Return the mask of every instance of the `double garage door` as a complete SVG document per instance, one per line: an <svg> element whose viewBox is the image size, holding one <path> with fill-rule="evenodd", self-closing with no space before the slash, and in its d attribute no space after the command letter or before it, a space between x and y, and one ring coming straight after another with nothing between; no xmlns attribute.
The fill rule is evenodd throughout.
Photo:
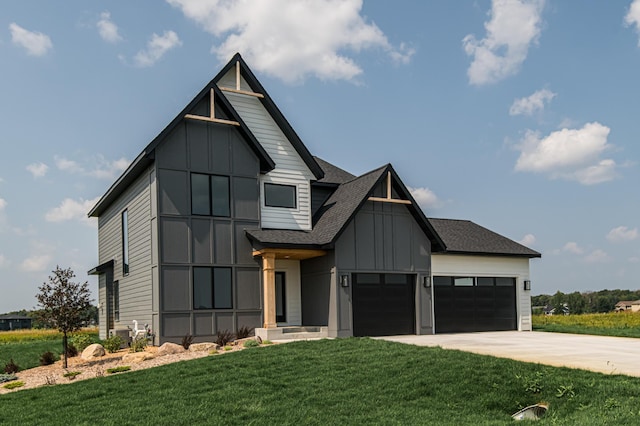
<svg viewBox="0 0 640 426"><path fill-rule="evenodd" d="M513 330L517 329L516 296L516 279L505 277L457 277L433 276L435 323L435 333Z"/></svg>

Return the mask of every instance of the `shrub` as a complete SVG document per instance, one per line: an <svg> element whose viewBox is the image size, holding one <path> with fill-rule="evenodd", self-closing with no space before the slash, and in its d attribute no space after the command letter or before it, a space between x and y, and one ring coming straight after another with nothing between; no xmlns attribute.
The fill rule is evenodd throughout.
<svg viewBox="0 0 640 426"><path fill-rule="evenodd" d="M132 368L129 366L120 366L116 367L110 368L106 370L108 374L113 374L121 372L129 371Z"/></svg>
<svg viewBox="0 0 640 426"><path fill-rule="evenodd" d="M24 382L22 381L14 381L16 382L5 383L3 387L7 389L12 389L24 386Z"/></svg>
<svg viewBox="0 0 640 426"><path fill-rule="evenodd" d="M3 383L13 381L17 379L17 375L13 374L0 373L0 383Z"/></svg>
<svg viewBox="0 0 640 426"><path fill-rule="evenodd" d="M72 372L68 372L64 374L63 373L63 377L65 377L69 379L69 380L73 380L76 376L81 374L82 373L78 371L74 371Z"/></svg>
<svg viewBox="0 0 640 426"><path fill-rule="evenodd" d="M145 349L148 343L146 338L136 338L131 342L130 351L131 352L143 352Z"/></svg>
<svg viewBox="0 0 640 426"><path fill-rule="evenodd" d="M121 347L123 343L123 339L119 336L118 335L114 335L104 340L102 344L107 351L111 353L117 352Z"/></svg>
<svg viewBox="0 0 640 426"><path fill-rule="evenodd" d="M181 344L185 350L188 350L194 338L195 337L188 333L182 338L182 342Z"/></svg>
<svg viewBox="0 0 640 426"><path fill-rule="evenodd" d="M215 342L217 345L223 347L233 340L233 334L227 330L223 330L225 331L218 331L217 334L217 338Z"/></svg>
<svg viewBox="0 0 640 426"><path fill-rule="evenodd" d="M12 374L17 373L20 369L20 367L16 364L15 363L13 359L11 358L9 362L4 367L4 372L8 374Z"/></svg>
<svg viewBox="0 0 640 426"><path fill-rule="evenodd" d="M250 328L246 326L241 326L236 333L236 338L239 339L243 339L252 336L254 331L254 328Z"/></svg>
<svg viewBox="0 0 640 426"><path fill-rule="evenodd" d="M42 354L39 361L41 366L44 366L53 364L56 360L56 356L51 351L47 351Z"/></svg>
<svg viewBox="0 0 640 426"><path fill-rule="evenodd" d="M271 345L273 342L269 340L263 340L262 344L265 345Z"/></svg>
<svg viewBox="0 0 640 426"><path fill-rule="evenodd" d="M94 343L94 342L91 336L87 334L78 334L80 335L76 335L73 339L73 344L77 349L80 352L84 351L84 349L90 345Z"/></svg>
<svg viewBox="0 0 640 426"><path fill-rule="evenodd" d="M230 351L234 348L231 346L227 346L229 345L223 347L224 351Z"/></svg>
<svg viewBox="0 0 640 426"><path fill-rule="evenodd" d="M74 357L78 355L78 349L73 344L69 343L67 346L67 350L66 355L68 358Z"/></svg>
<svg viewBox="0 0 640 426"><path fill-rule="evenodd" d="M245 341L243 346L246 348L258 347L261 345L255 340L248 340L246 341Z"/></svg>

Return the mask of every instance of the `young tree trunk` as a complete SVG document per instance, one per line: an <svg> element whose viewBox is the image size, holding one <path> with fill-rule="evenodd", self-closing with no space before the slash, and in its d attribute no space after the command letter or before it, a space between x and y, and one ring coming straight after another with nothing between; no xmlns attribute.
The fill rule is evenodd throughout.
<svg viewBox="0 0 640 426"><path fill-rule="evenodd" d="M68 354L67 350L68 348L67 335L66 331L64 332L63 333L63 362L65 370L68 366L67 361L67 354Z"/></svg>

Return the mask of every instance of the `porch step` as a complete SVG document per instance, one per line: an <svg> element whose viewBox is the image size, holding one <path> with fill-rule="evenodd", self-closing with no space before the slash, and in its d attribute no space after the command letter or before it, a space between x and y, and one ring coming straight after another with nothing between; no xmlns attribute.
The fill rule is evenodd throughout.
<svg viewBox="0 0 640 426"><path fill-rule="evenodd" d="M319 327L292 326L290 327L264 328L255 328L255 335L260 337L263 340L297 340L320 339L328 337L328 327L317 326Z"/></svg>

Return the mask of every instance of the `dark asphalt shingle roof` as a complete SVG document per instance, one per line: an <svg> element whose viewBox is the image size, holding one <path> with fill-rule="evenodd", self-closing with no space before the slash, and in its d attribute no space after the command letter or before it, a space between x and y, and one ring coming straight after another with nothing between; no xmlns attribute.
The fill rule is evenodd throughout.
<svg viewBox="0 0 640 426"><path fill-rule="evenodd" d="M316 182L319 183L334 184L338 185L353 180L356 176L326 161L318 157L314 156L315 160L324 172L324 177Z"/></svg>
<svg viewBox="0 0 640 426"><path fill-rule="evenodd" d="M446 245L445 253L474 254L501 255L534 258L535 257L541 257L540 253L472 222L467 220L442 219L428 218L429 221Z"/></svg>

